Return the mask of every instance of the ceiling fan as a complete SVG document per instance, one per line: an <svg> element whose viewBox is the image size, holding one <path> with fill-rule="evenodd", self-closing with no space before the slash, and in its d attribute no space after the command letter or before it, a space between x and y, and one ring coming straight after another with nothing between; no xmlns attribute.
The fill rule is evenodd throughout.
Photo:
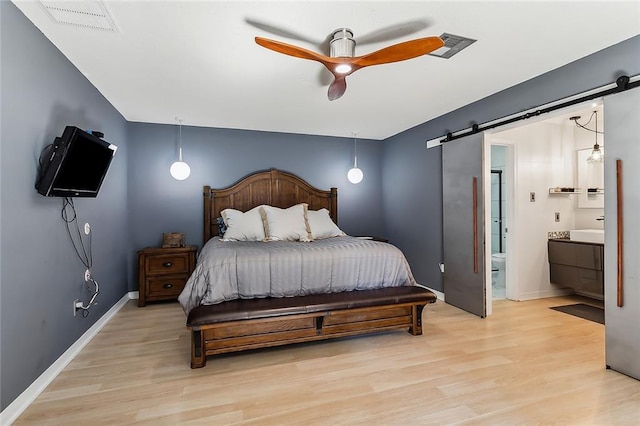
<svg viewBox="0 0 640 426"><path fill-rule="evenodd" d="M370 66L402 61L425 55L443 46L444 42L438 37L429 37L412 40L389 46L362 56L354 56L356 43L351 30L347 28L341 28L334 31L331 35L329 43L330 47L330 57L301 47L260 37L255 37L255 42L261 46L280 53L299 58L317 61L324 65L334 78L328 89L328 99L332 101L341 97L346 92L346 77L350 75L359 69Z"/></svg>

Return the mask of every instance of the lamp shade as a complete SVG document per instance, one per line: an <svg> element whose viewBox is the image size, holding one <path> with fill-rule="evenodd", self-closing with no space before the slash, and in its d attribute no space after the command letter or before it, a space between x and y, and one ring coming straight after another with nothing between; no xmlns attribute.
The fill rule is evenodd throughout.
<svg viewBox="0 0 640 426"><path fill-rule="evenodd" d="M347 177L350 182L354 184L360 183L363 179L363 174L362 170L357 167L352 167L348 172Z"/></svg>
<svg viewBox="0 0 640 426"><path fill-rule="evenodd" d="M604 161L603 154L602 150L600 149L599 145L595 144L593 149L590 155L588 156L587 161L589 163L600 163Z"/></svg>
<svg viewBox="0 0 640 426"><path fill-rule="evenodd" d="M190 166L185 162L180 160L173 163L170 168L170 173L174 179L179 180L184 180L188 178L190 174Z"/></svg>

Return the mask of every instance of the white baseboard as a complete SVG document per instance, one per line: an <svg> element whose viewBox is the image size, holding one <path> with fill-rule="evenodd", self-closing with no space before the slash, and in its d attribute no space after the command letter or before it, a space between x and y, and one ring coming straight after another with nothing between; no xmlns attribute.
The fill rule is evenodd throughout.
<svg viewBox="0 0 640 426"><path fill-rule="evenodd" d="M432 292L436 294L438 300L445 301L445 294L442 292L432 289L430 289Z"/></svg>
<svg viewBox="0 0 640 426"><path fill-rule="evenodd" d="M0 425L11 425L64 369L75 357L92 339L115 315L128 301L132 299L131 294L136 293L136 299L138 292L130 292L126 294L115 304L75 342L45 371L24 391L9 405L0 413Z"/></svg>
<svg viewBox="0 0 640 426"><path fill-rule="evenodd" d="M416 284L419 286L427 289L431 291L435 294L436 294L438 300L445 301L445 295L444 293L433 289L423 285L419 284Z"/></svg>
<svg viewBox="0 0 640 426"><path fill-rule="evenodd" d="M527 300L531 300L545 298L564 296L575 293L570 289L551 289L549 290L539 291L533 292L523 293L518 296L515 300L523 301Z"/></svg>
<svg viewBox="0 0 640 426"><path fill-rule="evenodd" d="M135 300L139 299L139 291L132 291L128 293L128 295L130 300Z"/></svg>

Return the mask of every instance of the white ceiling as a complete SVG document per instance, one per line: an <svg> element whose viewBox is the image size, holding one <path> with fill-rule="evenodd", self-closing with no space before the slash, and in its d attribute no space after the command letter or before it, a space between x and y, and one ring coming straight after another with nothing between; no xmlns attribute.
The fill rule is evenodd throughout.
<svg viewBox="0 0 640 426"><path fill-rule="evenodd" d="M640 34L640 1L605 1L407 1L281 1L104 1L117 26L118 32L92 29L53 22L39 1L13 1L17 6L129 121L176 124L175 117L181 117L187 125L349 137L356 131L359 138L383 139L470 103L629 38ZM327 86L321 84L322 64L276 53L256 45L253 37L262 36L320 52L320 45L336 28L347 27L353 30L356 38L416 21L429 24L417 32L390 40L355 47L359 56L405 40L449 33L479 40L449 60L429 56L362 69L347 78L348 86L345 96L335 101L327 100ZM264 28L280 29L279 36ZM282 36L287 31L296 38Z"/></svg>

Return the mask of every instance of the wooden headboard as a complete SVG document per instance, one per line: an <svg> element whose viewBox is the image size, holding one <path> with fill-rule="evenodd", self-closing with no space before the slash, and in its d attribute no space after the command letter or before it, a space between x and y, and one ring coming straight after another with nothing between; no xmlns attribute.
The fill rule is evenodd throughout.
<svg viewBox="0 0 640 426"><path fill-rule="evenodd" d="M218 234L216 219L221 216L221 211L227 208L232 208L243 212L263 204L281 208L287 208L300 203L307 203L310 210L328 209L333 220L337 223L337 188L322 190L315 188L302 179L292 174L274 169L257 172L246 177L229 187L222 189L213 189L209 186L204 186L203 193L204 221L204 243Z"/></svg>

